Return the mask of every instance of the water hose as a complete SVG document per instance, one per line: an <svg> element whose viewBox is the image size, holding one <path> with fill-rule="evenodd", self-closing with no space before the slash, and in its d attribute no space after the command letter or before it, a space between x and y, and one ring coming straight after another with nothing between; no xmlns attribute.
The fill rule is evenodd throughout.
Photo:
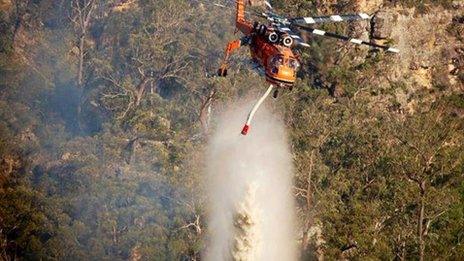
<svg viewBox="0 0 464 261"><path fill-rule="evenodd" d="M241 132L242 135L247 135L248 132L251 124L252 118L253 120L254 115L258 109L271 92L273 90L274 86L271 84L267 90L264 94L257 102L252 109L249 114L246 122Z"/></svg>

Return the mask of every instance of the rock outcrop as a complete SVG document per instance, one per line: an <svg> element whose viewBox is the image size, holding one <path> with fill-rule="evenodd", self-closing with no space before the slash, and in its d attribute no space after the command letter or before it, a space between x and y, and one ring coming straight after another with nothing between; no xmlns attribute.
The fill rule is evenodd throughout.
<svg viewBox="0 0 464 261"><path fill-rule="evenodd" d="M398 20L398 14L394 13L395 12L383 11L384 10L377 12L373 17L371 23L371 36L376 39L385 39L390 38L394 27Z"/></svg>
<svg viewBox="0 0 464 261"><path fill-rule="evenodd" d="M397 86L392 95L406 110L413 113L416 101L412 98L417 91L437 89L443 91L457 91L463 88L464 47L463 42L464 34L464 19L458 10L452 10L441 7L434 7L425 14L413 8L406 9L402 7L386 7L376 12L371 22L371 39L379 43L389 43L400 49L400 54L390 58L392 61L385 65L385 70L371 79L382 89L388 89ZM435 99L435 95L427 95L427 99L431 101Z"/></svg>
<svg viewBox="0 0 464 261"><path fill-rule="evenodd" d="M0 11L6 11L6 12L10 10L12 8L12 4L11 0L0 0Z"/></svg>

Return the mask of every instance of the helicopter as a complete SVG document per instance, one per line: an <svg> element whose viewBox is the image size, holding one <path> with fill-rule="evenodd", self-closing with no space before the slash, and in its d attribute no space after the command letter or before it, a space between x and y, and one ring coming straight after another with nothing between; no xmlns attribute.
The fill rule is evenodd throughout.
<svg viewBox="0 0 464 261"><path fill-rule="evenodd" d="M235 22L236 30L243 33L243 37L229 42L225 50L225 54L221 64L217 72L218 76L223 77L227 76L230 58L233 52L243 46L249 46L252 60L264 73L266 81L271 84L262 97L257 101L248 115L246 122L241 131L241 135L247 135L254 115L260 106L274 89L273 97L277 98L280 89L287 89L292 90L296 80L298 72L301 66L301 60L296 48L303 47L309 47L311 46L302 39L301 31L314 35L336 39L358 45L363 45L368 46L391 53L399 53L398 49L388 46L378 44L342 35L313 28L313 25L332 22L342 22L371 19L371 16L365 13L350 14L344 15L334 15L310 17L299 17L291 18L280 15L274 12L272 5L266 1L259 3L254 0L236 0L236 5ZM267 7L267 12L257 13L257 15L268 20L267 24L261 23L257 21L251 22L245 18L246 9L246 5L261 5L263 4Z"/></svg>

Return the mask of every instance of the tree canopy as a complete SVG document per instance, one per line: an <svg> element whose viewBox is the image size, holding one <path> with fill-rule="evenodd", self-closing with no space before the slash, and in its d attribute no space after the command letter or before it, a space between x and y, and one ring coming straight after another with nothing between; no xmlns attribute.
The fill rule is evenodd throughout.
<svg viewBox="0 0 464 261"><path fill-rule="evenodd" d="M205 218L204 150L210 129L214 128L214 113L227 103L253 93L262 93L265 82L249 68L245 49L232 59L230 77L223 79L208 77L215 73L227 41L234 39L233 8L221 8L203 1L185 0L71 0L11 0L0 6L0 258L6 260L68 260L199 260L204 249L208 227ZM419 38L418 43L404 42L394 29L389 39L373 39L371 24L325 25L327 30L364 35L374 41L391 42L417 51L395 57L326 40L307 38L312 47L301 51L303 67L293 92L285 92L271 106L283 117L288 128L295 168L293 191L298 213L298 240L302 260L324 259L445 259L454 260L464 256L464 94L464 44L461 33L464 21L451 1L385 1L381 8L397 17L390 26L404 28L412 23L419 28L435 12L440 20L433 44ZM292 1L272 1L277 10L292 15L350 12L372 7L362 1Z"/></svg>

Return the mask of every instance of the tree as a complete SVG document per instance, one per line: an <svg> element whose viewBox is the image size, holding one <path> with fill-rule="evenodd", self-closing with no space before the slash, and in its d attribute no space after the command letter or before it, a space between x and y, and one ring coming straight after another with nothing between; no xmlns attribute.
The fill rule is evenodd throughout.
<svg viewBox="0 0 464 261"><path fill-rule="evenodd" d="M131 13L115 15L114 19L120 19L120 28L109 29L118 33L114 36L105 36L125 39L124 48L115 49L111 57L99 57L98 61L113 60L117 64L109 64L111 70L100 71L100 76L111 85L116 95L105 95L106 100L123 96L128 100L123 111L119 117L124 118L128 112L140 106L143 99L148 90L153 93L165 85L175 83L171 81L179 81L183 84L189 81L184 78L182 73L191 64L186 56L187 48L185 39L187 35L185 28L191 16L191 11L187 8L181 8L178 3L168 1L152 3L148 1L147 6L156 5L158 8L148 8L144 10L136 8ZM137 27L125 27L135 22Z"/></svg>
<svg viewBox="0 0 464 261"><path fill-rule="evenodd" d="M419 259L424 260L427 255L426 250L427 238L433 229L433 224L446 213L459 197L450 188L462 181L459 172L463 162L462 143L463 137L459 130L463 128L461 123L441 109L435 109L428 113L420 113L408 119L392 131L397 141L394 160L395 164L405 180L415 185L415 199L417 234L419 249Z"/></svg>
<svg viewBox="0 0 464 261"><path fill-rule="evenodd" d="M83 88L84 80L84 75L86 59L87 48L86 44L86 40L94 13L99 0L72 0L72 17L71 19L74 24L77 35L78 41L78 58L77 81L77 85L79 88Z"/></svg>

